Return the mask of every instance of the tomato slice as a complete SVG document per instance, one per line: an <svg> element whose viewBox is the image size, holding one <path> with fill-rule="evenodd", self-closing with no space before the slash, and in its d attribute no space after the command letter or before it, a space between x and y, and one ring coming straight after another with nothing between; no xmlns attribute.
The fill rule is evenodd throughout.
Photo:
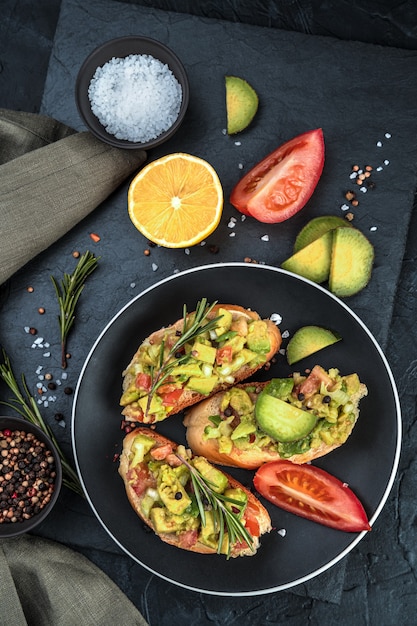
<svg viewBox="0 0 417 626"><path fill-rule="evenodd" d="M183 392L183 388L176 388L162 395L162 401L164 406L174 406L175 404L180 398Z"/></svg>
<svg viewBox="0 0 417 626"><path fill-rule="evenodd" d="M264 223L277 223L288 219L304 207L315 189L322 172L324 164L324 142L322 129L320 128L302 134L288 141L267 156L251 169L237 184L232 191L230 198L231 204L242 213L251 216Z"/></svg>
<svg viewBox="0 0 417 626"><path fill-rule="evenodd" d="M150 391L152 382L150 374L142 373L141 372L137 374L135 382L136 387L145 391Z"/></svg>
<svg viewBox="0 0 417 626"><path fill-rule="evenodd" d="M298 465L288 461L273 461L265 464L258 469L254 477L254 486L262 496L277 506L285 510L318 523L348 532L359 532L365 530L371 530L364 508L358 498L347 485L327 472L312 465Z"/></svg>

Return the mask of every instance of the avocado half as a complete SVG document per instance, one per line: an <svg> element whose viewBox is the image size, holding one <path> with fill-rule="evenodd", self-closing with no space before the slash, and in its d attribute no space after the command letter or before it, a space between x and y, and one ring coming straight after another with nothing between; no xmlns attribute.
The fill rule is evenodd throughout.
<svg viewBox="0 0 417 626"><path fill-rule="evenodd" d="M246 128L252 121L257 111L259 100L256 92L246 80L235 76L225 76L226 97L227 133L230 135L240 132Z"/></svg>

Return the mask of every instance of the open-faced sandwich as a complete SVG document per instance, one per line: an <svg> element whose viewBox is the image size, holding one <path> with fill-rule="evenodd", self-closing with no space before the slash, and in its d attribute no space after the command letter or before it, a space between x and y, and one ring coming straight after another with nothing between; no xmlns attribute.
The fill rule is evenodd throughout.
<svg viewBox="0 0 417 626"><path fill-rule="evenodd" d="M276 325L269 319L262 320L256 312L234 305L214 304L209 306L204 298L198 304L193 314L185 310L182 318L172 325L154 332L142 343L123 373L123 393L120 403L123 408L122 413L128 421L151 423L162 421L169 416L249 377L271 360L281 346L281 334Z"/></svg>
<svg viewBox="0 0 417 626"><path fill-rule="evenodd" d="M183 446L175 443L148 427L140 427L133 430L124 438L123 449L120 459L119 472L124 481L128 498L137 515L165 542L183 549L204 554L226 554L229 558L254 554L259 546L259 539L261 535L271 530L271 521L267 511L252 493L232 477L212 465L204 457L195 457Z"/></svg>
<svg viewBox="0 0 417 626"><path fill-rule="evenodd" d="M367 388L359 379L358 374L341 375L337 369L326 371L317 364L307 376L296 372L289 378L273 379L266 383L245 383L219 393L187 411L184 419L188 444L195 454L203 455L210 461L224 465L254 469L269 461L284 459L300 464L325 455L345 442L351 433L359 415L359 400L367 394Z"/></svg>

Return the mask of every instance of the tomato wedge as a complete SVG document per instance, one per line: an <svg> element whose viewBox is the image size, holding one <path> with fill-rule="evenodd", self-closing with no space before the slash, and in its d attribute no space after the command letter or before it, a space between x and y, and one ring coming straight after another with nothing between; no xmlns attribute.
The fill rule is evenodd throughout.
<svg viewBox="0 0 417 626"><path fill-rule="evenodd" d="M264 223L277 223L288 219L304 207L315 189L322 172L324 164L324 142L322 129L320 128L302 134L288 141L267 156L251 169L237 184L232 191L230 201L235 208L244 214L251 216Z"/></svg>
<svg viewBox="0 0 417 626"><path fill-rule="evenodd" d="M318 523L347 532L358 532L371 529L364 509L360 501L347 485L327 472L312 465L298 465L288 461L273 461L265 464L258 469L254 477L254 486L261 495L277 506L285 510Z"/></svg>

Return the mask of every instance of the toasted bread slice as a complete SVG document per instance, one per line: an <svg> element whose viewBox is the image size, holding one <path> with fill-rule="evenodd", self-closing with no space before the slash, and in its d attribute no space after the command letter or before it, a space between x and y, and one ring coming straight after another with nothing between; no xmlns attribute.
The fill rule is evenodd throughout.
<svg viewBox="0 0 417 626"><path fill-rule="evenodd" d="M200 456L198 460L184 446L180 446L150 428L140 427L133 430L125 437L119 467L119 473L124 482L128 498L137 515L166 543L187 550L204 554L218 554L218 532L210 536L210 540L204 540L204 525L199 514L194 511L191 515L186 511L179 513L172 512L171 507L175 507L178 502L182 503L193 491L186 473L190 470L178 459L177 453L191 465L202 461ZM247 499L241 519L252 538L252 545L244 541L237 542L230 547L230 557L254 555L260 544L260 537L271 530L271 521L268 512L252 493L231 476L211 466L203 459L206 468L215 473L209 479L223 485L223 495L227 495L228 488L236 490ZM176 472L180 482L181 498L176 492L166 506L166 497L157 495L169 488L176 490L175 483L168 488L162 479L163 471ZM228 553L227 539L223 542L221 553ZM153 461L153 469L149 468L149 461ZM162 518L164 528L158 527Z"/></svg>
<svg viewBox="0 0 417 626"><path fill-rule="evenodd" d="M180 319L172 325L154 332L144 340L123 373L123 394L120 402L123 407L122 413L127 421L150 423L161 421L171 415L179 412L216 393L250 377L272 359L281 346L281 333L275 324L269 319L262 320L257 313L237 305L227 305L216 304L207 315L206 322L220 316L216 328L202 337L205 354L200 355L195 346L201 347L202 343L195 344L194 340L182 347L178 355L174 355L169 359L170 369L168 378L154 391L149 392L150 379L155 380L159 367L161 347L163 343L164 360L183 332L184 318ZM180 360L186 354L185 361ZM191 319L193 313L186 317ZM181 365L175 368L176 363Z"/></svg>
<svg viewBox="0 0 417 626"><path fill-rule="evenodd" d="M184 424L187 428L186 435L187 441L194 454L204 455L209 461L227 466L255 469L266 462L284 458L298 464L306 463L327 454L344 443L350 435L359 416L359 400L367 394L367 387L354 376L355 386L345 399L345 404L334 408L337 399L327 402L332 395L327 396L322 404L323 393L320 393L321 373L324 372L327 378L328 374L317 365L308 377L295 376L295 384L292 392L296 400L294 404L317 415L317 421L311 432L299 441L280 443L262 431L255 418L255 406L257 398L269 383L244 383L235 387L247 391L252 402L251 412L245 407L245 421L253 424L253 428L248 427L246 436L232 439L231 427L236 428L240 422L239 411L229 406L230 391L221 392L191 408L185 413ZM330 370L332 382L328 383L329 395L333 384L340 388L340 379L347 381L348 377L340 377L336 370ZM225 423L232 419L230 428L217 429L210 417L220 416ZM302 401L298 400L299 395L304 386L308 391ZM333 414L331 419L336 420L331 424L327 419L330 408Z"/></svg>

